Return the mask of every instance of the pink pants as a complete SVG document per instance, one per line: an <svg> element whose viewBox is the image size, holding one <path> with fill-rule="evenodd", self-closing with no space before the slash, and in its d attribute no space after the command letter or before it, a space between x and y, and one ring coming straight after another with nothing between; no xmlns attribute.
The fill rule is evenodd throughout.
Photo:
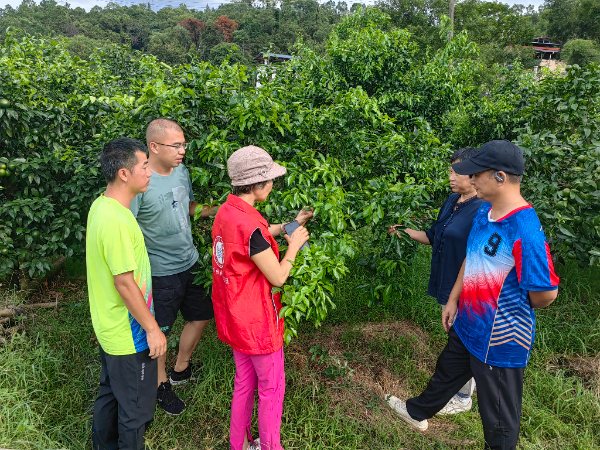
<svg viewBox="0 0 600 450"><path fill-rule="evenodd" d="M259 400L258 405L258 423L260 444L261 450L283 450L280 441L280 432L283 401L285 390L285 378L283 348L273 353L261 355L249 355L233 350L236 367L236 373L232 404L230 432L231 450L243 450L244 436L248 435L249 441L253 442L250 432L251 421L254 406L255 391L258 387Z"/></svg>

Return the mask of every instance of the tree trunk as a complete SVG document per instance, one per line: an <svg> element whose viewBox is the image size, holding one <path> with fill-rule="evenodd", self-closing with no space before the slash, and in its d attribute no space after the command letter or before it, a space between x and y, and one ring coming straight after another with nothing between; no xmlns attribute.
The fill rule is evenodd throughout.
<svg viewBox="0 0 600 450"><path fill-rule="evenodd" d="M452 27L454 27L454 13L455 5L454 0L449 0L449 15L452 25ZM453 29L450 32L449 37L449 41L452 40L453 36Z"/></svg>
<svg viewBox="0 0 600 450"><path fill-rule="evenodd" d="M59 272L64 266L66 261L66 257L61 256L54 262L51 269L44 277L32 279L23 272L20 281L20 286L21 290L17 292L17 296L20 301L25 300L29 295L37 290L40 287L42 280L50 278Z"/></svg>

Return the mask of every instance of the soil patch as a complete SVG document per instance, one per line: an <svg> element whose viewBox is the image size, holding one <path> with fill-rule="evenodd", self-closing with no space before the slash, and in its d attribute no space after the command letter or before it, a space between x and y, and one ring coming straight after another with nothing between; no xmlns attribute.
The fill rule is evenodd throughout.
<svg viewBox="0 0 600 450"><path fill-rule="evenodd" d="M579 378L585 387L591 391L600 399L600 355L593 357L559 357L555 363L556 364L550 363L550 368L560 369L564 370L567 376L573 376Z"/></svg>
<svg viewBox="0 0 600 450"><path fill-rule="evenodd" d="M373 425L396 427L407 427L386 404L385 396L392 395L404 400L418 393L415 383L415 378L422 384L432 375L440 349L432 347L430 337L419 327L408 321L397 322L371 323L350 327L334 326L313 334L302 336L286 348L286 365L294 367L296 376L294 381L312 387L313 398L326 392L332 412L336 410L356 420ZM461 449L476 442L459 440L449 437L455 435L458 426L440 418L434 418L429 421L429 429L424 434L450 445Z"/></svg>

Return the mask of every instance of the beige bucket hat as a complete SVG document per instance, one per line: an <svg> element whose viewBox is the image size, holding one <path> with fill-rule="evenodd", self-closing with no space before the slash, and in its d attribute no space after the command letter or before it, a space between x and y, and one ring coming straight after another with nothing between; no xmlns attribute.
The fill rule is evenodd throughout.
<svg viewBox="0 0 600 450"><path fill-rule="evenodd" d="M244 186L271 180L285 174L288 169L274 162L270 155L264 149L251 145L236 150L228 159L227 164L228 174L232 181L232 186Z"/></svg>

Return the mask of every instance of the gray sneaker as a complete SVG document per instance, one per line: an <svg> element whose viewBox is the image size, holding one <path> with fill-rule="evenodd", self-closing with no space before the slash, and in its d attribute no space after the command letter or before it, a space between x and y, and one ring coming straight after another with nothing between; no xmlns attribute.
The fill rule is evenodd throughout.
<svg viewBox="0 0 600 450"><path fill-rule="evenodd" d="M449 402L444 406L445 407L436 414L441 415L445 415L462 413L470 410L472 406L472 400L470 397L467 399L462 399L456 395L451 398Z"/></svg>
<svg viewBox="0 0 600 450"><path fill-rule="evenodd" d="M254 440L254 443L250 442L248 447L247 450L260 450L260 442L258 438Z"/></svg>
<svg viewBox="0 0 600 450"><path fill-rule="evenodd" d="M426 420L419 421L412 418L408 412L406 408L406 403L400 400L396 397L391 395L386 395L387 402L390 407L395 411L400 418L412 426L420 431L426 431L428 427L428 421Z"/></svg>

